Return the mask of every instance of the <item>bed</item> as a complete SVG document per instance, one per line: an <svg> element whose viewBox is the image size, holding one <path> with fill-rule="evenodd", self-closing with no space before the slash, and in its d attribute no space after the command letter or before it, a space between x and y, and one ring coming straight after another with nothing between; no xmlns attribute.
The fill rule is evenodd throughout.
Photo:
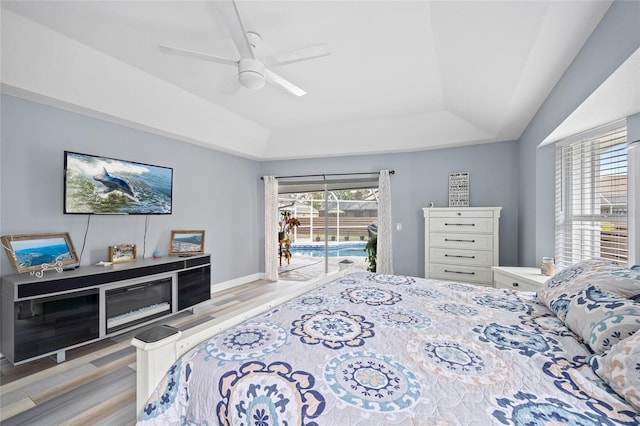
<svg viewBox="0 0 640 426"><path fill-rule="evenodd" d="M145 404L137 424L242 425L414 425L563 424L590 425L639 424L640 399L640 273L605 261L595 260L574 265L550 279L538 294L412 277L359 272L349 274L242 323L200 343L175 362Z"/></svg>

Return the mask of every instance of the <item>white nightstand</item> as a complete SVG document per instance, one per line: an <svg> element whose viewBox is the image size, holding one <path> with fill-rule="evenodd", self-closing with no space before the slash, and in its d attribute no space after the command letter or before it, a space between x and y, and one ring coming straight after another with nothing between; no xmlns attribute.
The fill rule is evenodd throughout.
<svg viewBox="0 0 640 426"><path fill-rule="evenodd" d="M540 268L528 267L509 267L495 266L492 267L494 274L494 286L497 288L506 288L524 291L538 291L550 277L541 274Z"/></svg>

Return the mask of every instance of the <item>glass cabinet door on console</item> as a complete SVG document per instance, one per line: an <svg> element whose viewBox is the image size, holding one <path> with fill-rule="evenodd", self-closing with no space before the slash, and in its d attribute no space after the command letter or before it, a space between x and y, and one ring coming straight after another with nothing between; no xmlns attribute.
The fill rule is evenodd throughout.
<svg viewBox="0 0 640 426"><path fill-rule="evenodd" d="M178 311L199 303L210 299L211 295L211 270L210 266L207 266L184 271L178 273Z"/></svg>
<svg viewBox="0 0 640 426"><path fill-rule="evenodd" d="M14 313L15 341L15 361L28 359L41 354L51 352L99 337L99 291L94 289L61 295L16 302Z"/></svg>

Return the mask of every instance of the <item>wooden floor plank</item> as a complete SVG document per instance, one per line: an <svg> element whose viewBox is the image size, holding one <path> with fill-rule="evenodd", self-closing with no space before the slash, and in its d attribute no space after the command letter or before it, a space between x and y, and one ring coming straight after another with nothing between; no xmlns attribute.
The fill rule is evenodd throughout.
<svg viewBox="0 0 640 426"><path fill-rule="evenodd" d="M4 405L0 411L0 423L7 419L36 406L36 404L29 398L23 398L18 401L10 404Z"/></svg>
<svg viewBox="0 0 640 426"><path fill-rule="evenodd" d="M201 324L211 320L214 318L210 315L205 315L207 316L201 316L187 323L181 325L177 328L181 331L183 331Z"/></svg>
<svg viewBox="0 0 640 426"><path fill-rule="evenodd" d="M79 415L65 421L62 425L67 426L82 426L90 424L95 424L109 417L113 414L113 407L125 407L130 403L136 399L136 392L135 388L131 388L119 393L113 397L106 400L84 411ZM135 404L133 404L133 412L135 416ZM114 421L113 417L110 421L110 422ZM120 423L108 423L111 424L118 424Z"/></svg>
<svg viewBox="0 0 640 426"><path fill-rule="evenodd" d="M31 399L37 404L41 404L46 401L60 396L71 391L88 384L102 377L106 376L119 369L126 366L130 363L135 360L136 355L135 353L131 353L105 366L96 369L88 374L76 378L72 380L68 380L58 386L50 388L44 389L40 392L31 395Z"/></svg>
<svg viewBox="0 0 640 426"><path fill-rule="evenodd" d="M109 364L119 359L133 354L136 352L135 347L129 346L130 347L123 348L110 354L104 356L98 359L92 361L91 364L97 367L101 367L105 365Z"/></svg>
<svg viewBox="0 0 640 426"><path fill-rule="evenodd" d="M4 385L11 382L31 375L51 367L55 367L58 363L51 357L47 357L32 361L16 366L12 365L8 360L4 359L0 362L0 368L3 373L0 381L0 385ZM115 343L112 339L105 339L91 344L72 349L66 352L66 358L67 362L87 355L101 349L106 348Z"/></svg>
<svg viewBox="0 0 640 426"><path fill-rule="evenodd" d="M0 402L3 412L6 405L14 403L25 398L31 398L32 395L42 391L44 389L54 388L74 379L81 376L89 375L96 370L96 367L89 363L85 363L77 366L73 369L67 370L58 374L53 374L42 378L42 380L29 382L20 388L10 392L3 392Z"/></svg>
<svg viewBox="0 0 640 426"><path fill-rule="evenodd" d="M91 424L93 426L135 426L137 417L136 414L136 409L135 398L128 403L128 404L117 410L112 410L111 414L107 417L101 419Z"/></svg>
<svg viewBox="0 0 640 426"><path fill-rule="evenodd" d="M14 367L8 360L4 359L0 364L0 368L2 371L2 375L0 378L0 386L5 385L11 382L25 377L56 365L55 361L49 358L44 358Z"/></svg>
<svg viewBox="0 0 640 426"><path fill-rule="evenodd" d="M126 366L107 375L90 382L83 386L74 389L68 392L47 400L33 408L29 409L3 421L3 426L22 425L39 425L48 426L60 424L69 419L79 415L90 407L103 402L107 398L129 388L135 388L135 373Z"/></svg>
<svg viewBox="0 0 640 426"><path fill-rule="evenodd" d="M0 387L0 395L14 391L28 384L40 382L41 381L56 374L68 372L81 365L86 364L105 355L129 346L131 342L127 341L111 345L87 354L81 357L63 362L54 366L14 381Z"/></svg>

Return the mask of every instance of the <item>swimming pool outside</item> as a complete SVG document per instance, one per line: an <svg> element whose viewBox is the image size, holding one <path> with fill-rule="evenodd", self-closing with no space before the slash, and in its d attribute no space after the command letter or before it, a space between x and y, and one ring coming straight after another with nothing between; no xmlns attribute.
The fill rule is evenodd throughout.
<svg viewBox="0 0 640 426"><path fill-rule="evenodd" d="M366 257L367 255L364 249L367 243L366 241L347 241L343 242L328 242L328 256L331 257L355 256L362 257ZM290 250L292 255L315 257L324 257L324 251L325 247L324 242L319 243L295 243L291 245Z"/></svg>

